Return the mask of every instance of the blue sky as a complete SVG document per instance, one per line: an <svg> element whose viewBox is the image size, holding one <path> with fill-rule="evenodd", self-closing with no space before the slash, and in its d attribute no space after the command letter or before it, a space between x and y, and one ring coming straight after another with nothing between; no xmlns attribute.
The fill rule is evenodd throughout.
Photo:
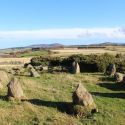
<svg viewBox="0 0 125 125"><path fill-rule="evenodd" d="M115 42L124 42L125 38L125 34L124 30L125 24L125 0L0 0L0 48L6 48L14 46L22 46L34 44L47 43L53 43L58 42L64 44L86 44L104 42L108 41Z"/></svg>

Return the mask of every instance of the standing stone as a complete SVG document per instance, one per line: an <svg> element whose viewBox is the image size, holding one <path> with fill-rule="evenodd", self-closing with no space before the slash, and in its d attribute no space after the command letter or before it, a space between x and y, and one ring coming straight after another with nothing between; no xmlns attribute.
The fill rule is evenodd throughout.
<svg viewBox="0 0 125 125"><path fill-rule="evenodd" d="M109 70L110 76L114 76L116 72L116 69L115 64L111 64L109 68Z"/></svg>
<svg viewBox="0 0 125 125"><path fill-rule="evenodd" d="M0 81L0 89L3 89L3 85Z"/></svg>
<svg viewBox="0 0 125 125"><path fill-rule="evenodd" d="M16 78L12 78L8 85L7 84L8 90L7 97L10 98L23 99L25 98L22 88L18 79Z"/></svg>
<svg viewBox="0 0 125 125"><path fill-rule="evenodd" d="M78 84L76 89L75 92L74 92L72 97L74 106L74 113L78 115L87 115L88 111L89 113L96 112L97 111L96 106L96 104L95 104L93 99L92 96L82 84Z"/></svg>
<svg viewBox="0 0 125 125"><path fill-rule="evenodd" d="M75 60L72 64L72 73L75 74L80 73L80 69L79 65Z"/></svg>
<svg viewBox="0 0 125 125"><path fill-rule="evenodd" d="M33 67L30 69L31 78L32 77L36 77L36 78L41 76L39 74Z"/></svg>
<svg viewBox="0 0 125 125"><path fill-rule="evenodd" d="M92 96L82 84L78 84L76 89L74 93L73 94L73 103L76 104L84 106L92 105L94 102L93 98L92 97Z"/></svg>
<svg viewBox="0 0 125 125"><path fill-rule="evenodd" d="M114 77L115 81L119 83L123 81L124 74L120 73L115 73Z"/></svg>
<svg viewBox="0 0 125 125"><path fill-rule="evenodd" d="M111 64L107 67L106 71L106 75L107 74L111 76L114 76L116 72L116 68L115 64Z"/></svg>
<svg viewBox="0 0 125 125"><path fill-rule="evenodd" d="M30 73L31 78L32 77L36 77L36 78L41 76L39 74L34 67L30 64L29 65L28 63L27 68Z"/></svg>

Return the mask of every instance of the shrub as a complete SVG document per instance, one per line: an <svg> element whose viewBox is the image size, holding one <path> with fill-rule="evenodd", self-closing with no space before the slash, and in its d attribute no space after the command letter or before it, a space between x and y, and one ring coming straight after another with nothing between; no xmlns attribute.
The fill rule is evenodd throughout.
<svg viewBox="0 0 125 125"><path fill-rule="evenodd" d="M42 56L34 58L31 59L31 65L36 66L48 66L52 67L56 66L57 67L59 66L64 67L70 71L73 61L75 61L79 63L81 73L82 72L105 72L107 68L110 64L115 64L116 66L117 71L121 72L125 72L125 59L119 55L118 57L118 55L116 56L105 53L106 54L96 55L80 55L82 54L77 55L73 55L66 58L56 57L42 57Z"/></svg>
<svg viewBox="0 0 125 125"><path fill-rule="evenodd" d="M98 69L99 72L105 72L107 67L111 64L114 64L115 60L115 56L111 55L107 53L97 56L96 62Z"/></svg>
<svg viewBox="0 0 125 125"><path fill-rule="evenodd" d="M31 59L31 65L36 66L41 66L39 65L45 66L49 65L50 57L45 57L39 56L41 57L35 57Z"/></svg>

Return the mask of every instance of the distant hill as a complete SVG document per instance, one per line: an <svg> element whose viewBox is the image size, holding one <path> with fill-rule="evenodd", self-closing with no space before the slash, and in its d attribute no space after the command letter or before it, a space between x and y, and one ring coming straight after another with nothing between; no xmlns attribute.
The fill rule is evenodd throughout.
<svg viewBox="0 0 125 125"><path fill-rule="evenodd" d="M77 48L91 47L99 47L114 46L125 46L125 43L116 43L108 42L104 42L102 43L95 44L83 45L65 45L57 43L49 44L39 44L31 45L23 47L17 47L2 49L0 49L0 53L3 53L8 52L6 53L10 52L19 51L24 51L24 50L37 48L44 49L55 49L68 47L69 48L75 48L79 47Z"/></svg>
<svg viewBox="0 0 125 125"><path fill-rule="evenodd" d="M93 44L88 45L90 46L125 46L125 43L117 43L107 42L103 42L105 43Z"/></svg>
<svg viewBox="0 0 125 125"><path fill-rule="evenodd" d="M23 47L14 47L10 48L0 49L0 53L7 53L19 51L24 51L28 49L38 48L43 49L49 49L58 48L62 48L66 46L63 45L58 43L55 43L51 44L39 44L31 45Z"/></svg>
<svg viewBox="0 0 125 125"><path fill-rule="evenodd" d="M27 48L55 48L64 47L64 45L58 43L55 43L51 44L38 44L27 46Z"/></svg>

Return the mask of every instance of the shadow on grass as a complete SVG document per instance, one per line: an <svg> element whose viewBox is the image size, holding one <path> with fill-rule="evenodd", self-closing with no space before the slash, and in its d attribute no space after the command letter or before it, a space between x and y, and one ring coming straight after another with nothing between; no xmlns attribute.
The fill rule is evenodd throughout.
<svg viewBox="0 0 125 125"><path fill-rule="evenodd" d="M105 93L95 92L91 92L92 95L103 97L116 98L118 98L125 99L125 93Z"/></svg>
<svg viewBox="0 0 125 125"><path fill-rule="evenodd" d="M125 90L125 84L119 83L101 83L97 84L101 87L102 87L115 91L121 91Z"/></svg>
<svg viewBox="0 0 125 125"><path fill-rule="evenodd" d="M0 95L0 100L6 100L7 98L7 96L4 96Z"/></svg>
<svg viewBox="0 0 125 125"><path fill-rule="evenodd" d="M73 104L70 102L60 102L46 101L38 99L31 99L27 101L35 105L40 106L44 106L48 107L57 108L59 111L64 113L64 112L71 115L72 114L72 110Z"/></svg>
<svg viewBox="0 0 125 125"><path fill-rule="evenodd" d="M99 79L102 81L113 81L114 83L114 80L115 82L114 77L112 77L106 76Z"/></svg>

